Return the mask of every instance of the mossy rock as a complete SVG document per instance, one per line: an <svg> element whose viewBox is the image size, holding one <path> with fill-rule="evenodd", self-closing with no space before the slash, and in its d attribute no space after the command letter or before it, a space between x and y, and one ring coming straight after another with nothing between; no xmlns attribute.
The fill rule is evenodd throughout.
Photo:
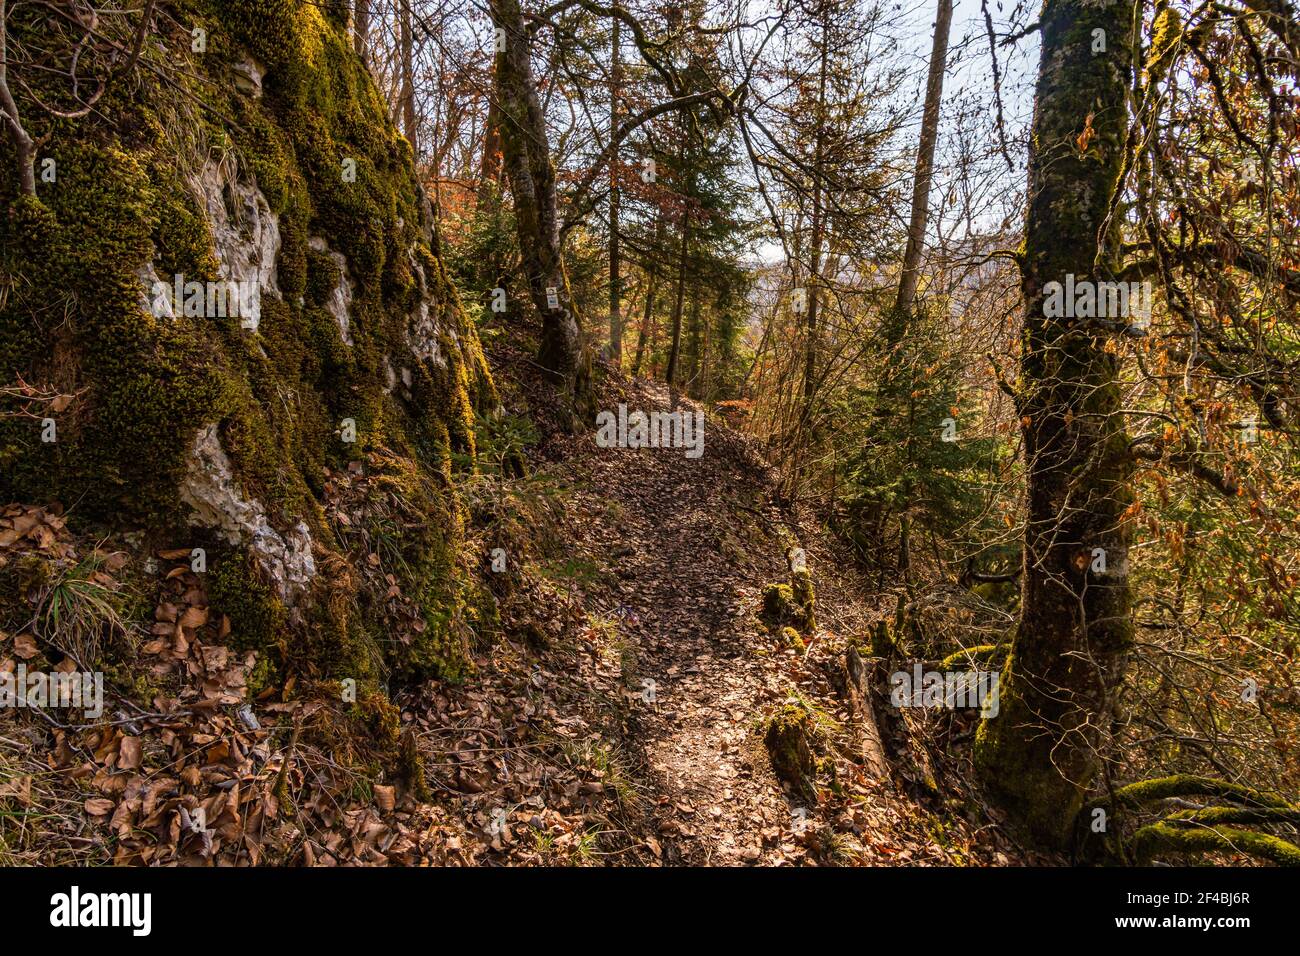
<svg viewBox="0 0 1300 956"><path fill-rule="evenodd" d="M766 584L762 590L762 608L761 617L765 624L774 629L791 626L804 635L811 635L815 629L815 620L813 586L808 571L797 571L792 576L792 585L781 582Z"/></svg>
<svg viewBox="0 0 1300 956"><path fill-rule="evenodd" d="M796 703L787 703L767 720L764 741L773 770L779 781L793 794L811 803L816 803L815 777L817 764L814 752L816 725L812 714L804 707Z"/></svg>
<svg viewBox="0 0 1300 956"><path fill-rule="evenodd" d="M777 626L794 620L796 613L796 608L793 590L790 585L782 583L772 583L764 586L762 590L762 616L766 623Z"/></svg>
<svg viewBox="0 0 1300 956"><path fill-rule="evenodd" d="M791 589L798 616L798 625L804 634L812 634L816 629L815 606L815 591L810 572L804 568L791 573Z"/></svg>
<svg viewBox="0 0 1300 956"><path fill-rule="evenodd" d="M499 628L493 603L476 592L456 561L465 525L452 483L454 454L462 471L475 468L475 417L500 405L478 338L426 230L426 204L409 145L390 122L383 97L352 47L343 4L312 5L292 0L180 0L180 22L207 30L209 52L176 62L188 45L144 48L146 64L129 83L112 83L99 112L71 124L32 110L25 118L59 172L57 183L39 183L37 198L18 196L13 176L0 179L0 274L22 277L0 301L0 383L41 382L77 398L57 416L58 441L45 444L30 420L0 414L0 493L6 501L77 502L73 522L194 537L189 509L179 498L198 431L215 424L242 496L263 506L269 525L282 532L303 522L311 532L318 568L338 568L351 559L325 519L326 468L341 469L376 447L390 450L409 472L392 491L414 507L394 545L404 556L403 586L414 596L427 629L408 646L394 641L381 613L384 595L366 595L360 578L322 569L312 587L286 607L277 582L262 575L246 543L221 550L205 580L214 609L230 615L232 648L258 651L257 688L269 688L294 674L404 680L468 673L466 629L489 636ZM239 186L259 189L280 226L275 288L262 288L260 327L250 332L233 318L157 317L148 309L148 272L205 282L219 278L215 237L204 200L190 186L213 158L235 173ZM347 345L325 306L341 272L331 257L310 247L317 236L345 255L353 292ZM266 70L261 98L244 95L232 81L234 65L250 57ZM426 311L434 324L419 355L411 346L412 316ZM37 20L13 16L10 43L21 45ZM337 437L345 417L357 423L357 443L345 446ZM13 164L12 142L0 136L0 161ZM46 77L32 75L33 94L49 94ZM355 161L355 181L340 175L345 158Z"/></svg>

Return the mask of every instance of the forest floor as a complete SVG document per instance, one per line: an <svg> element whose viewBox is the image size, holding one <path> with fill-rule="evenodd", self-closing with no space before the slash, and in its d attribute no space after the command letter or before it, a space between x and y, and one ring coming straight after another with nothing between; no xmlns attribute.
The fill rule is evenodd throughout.
<svg viewBox="0 0 1300 956"><path fill-rule="evenodd" d="M701 457L677 449L598 448L592 428L558 428L554 402L525 353L501 346L492 357L508 418L530 422L535 435L524 474L507 480L471 476L464 492L472 513L466 554L498 598L502 627L492 640L472 640L473 672L461 682L430 681L397 694L402 735L421 757L424 788L399 775L377 782L350 765L339 716L323 685L247 699L256 655L227 651L225 617L209 613L203 582L185 566L189 550L158 552L155 574L162 583L152 640L137 649L138 664L175 688L146 709L121 697L109 704L112 724L63 725L21 709L0 713L0 863L435 865L988 865L1024 860L968 785L968 758L948 743L969 738L974 721L955 713L917 717L925 760L881 760L899 741L881 742L871 710L844 690L845 649L893 611L896 595L871 588L836 538L777 503L773 474L748 440L709 414ZM760 619L763 586L790 580L788 553L802 547L815 589L816 626L794 642ZM4 550L70 560L91 544L71 539L61 517L40 507L11 506L1 519ZM813 787L782 785L764 740L773 716L793 707L808 717ZM605 374L593 386L596 410L696 408L653 383ZM29 637L0 635L0 659L32 660L38 651ZM489 572L486 557L500 546L509 572ZM116 573L126 554L111 552L104 573Z"/></svg>
<svg viewBox="0 0 1300 956"><path fill-rule="evenodd" d="M806 527L775 499L775 476L745 437L708 415L702 456L689 458L682 449L598 448L592 429L551 429L531 455L535 472L563 490L558 521L565 607L579 635L577 649L559 639L522 656L570 746L549 751L536 723L505 746L531 768L532 791L505 782L500 766L470 805L509 807L504 828L486 822L487 854L518 863L570 861L712 865L1006 863L1015 852L958 784L920 794L883 765L879 735L870 711L851 707L838 678L847 641L867 634L874 621L893 613L895 595L875 593L838 541L816 526ZM770 716L792 703L813 715L817 783L815 800L782 785L774 773L763 737ZM815 586L817 627L802 646L791 646L759 619L763 586L789 580L788 551L802 547ZM605 377L595 386L597 410L694 410L699 407L654 382ZM498 379L518 383L506 405L544 407L546 393L520 354L494 354ZM520 667L497 656L472 693L479 694ZM580 754L559 776L570 784L557 786L555 754ZM551 819L530 809L529 798L555 811ZM545 833L548 822L566 831L559 843ZM447 754L425 751L431 767Z"/></svg>

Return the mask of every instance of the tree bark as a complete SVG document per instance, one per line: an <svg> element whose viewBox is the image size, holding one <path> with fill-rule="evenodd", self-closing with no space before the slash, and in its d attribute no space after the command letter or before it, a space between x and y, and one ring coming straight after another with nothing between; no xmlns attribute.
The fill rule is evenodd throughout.
<svg viewBox="0 0 1300 956"><path fill-rule="evenodd" d="M902 315L910 314L919 281L919 271L928 220L929 198L933 177L933 165L937 136L953 4L951 0L938 0L938 5L915 170L910 222L895 308Z"/></svg>
<svg viewBox="0 0 1300 956"><path fill-rule="evenodd" d="M692 284L690 297L691 305L687 323L688 357L686 380L688 386L697 381L700 375L704 359L703 350L704 335L702 317L702 298L698 281ZM690 394L698 395L698 387Z"/></svg>
<svg viewBox="0 0 1300 956"><path fill-rule="evenodd" d="M610 360L619 368L622 363L622 340L623 334L621 308L622 285L621 276L621 260L619 242L620 200L618 174L617 150L612 150L609 161L609 294ZM611 143L617 134L618 126L618 101L620 77L620 30L621 22L616 16L612 21L612 41L609 133Z"/></svg>
<svg viewBox="0 0 1300 956"><path fill-rule="evenodd" d="M653 312L660 275L657 263L650 266L650 270L647 294L638 339L637 347L631 371L634 377L639 374L646 345L652 328ZM656 224L652 250L658 250L662 242L664 230L664 219L660 216Z"/></svg>
<svg viewBox="0 0 1300 956"><path fill-rule="evenodd" d="M15 147L15 158L19 179L19 187L21 194L35 197L35 143L22 124L18 108L10 88L8 75L9 55L7 28L7 0L0 0L0 107Z"/></svg>
<svg viewBox="0 0 1300 956"><path fill-rule="evenodd" d="M824 150L827 88L829 64L829 9L824 6L822 11L818 97L818 119L814 142L814 165L813 202L811 214L810 266L806 307L805 364L803 380L804 422L806 426L811 425L811 413L815 387L818 306L820 289L821 249L824 238L823 184L824 180Z"/></svg>
<svg viewBox="0 0 1300 956"><path fill-rule="evenodd" d="M369 37L371 10L371 0L355 0L353 24L354 32L354 47L356 52L363 60L368 62L369 50Z"/></svg>
<svg viewBox="0 0 1300 956"><path fill-rule="evenodd" d="M1131 5L1117 0L1046 0L1040 21L1042 45L1029 164L1029 203L1021 272L1025 306L1018 405L1025 443L1027 494L1021 617L1001 679L999 715L980 724L975 758L992 796L1032 833L1048 845L1065 846L1075 818L1099 770L1133 638L1128 562L1131 461L1123 423L1117 357L1106 352L1104 333L1073 319L1046 316L1046 283L1111 279L1118 260L1118 226L1107 216L1123 165L1128 120L1126 97L1132 64ZM1107 53L1091 53L1093 31L1105 30Z"/></svg>
<svg viewBox="0 0 1300 956"><path fill-rule="evenodd" d="M487 113L479 172L476 203L480 208L487 203L493 195L499 195L494 191L500 187L503 171L502 143L500 125L501 115L494 95L490 100Z"/></svg>
<svg viewBox="0 0 1300 956"><path fill-rule="evenodd" d="M680 351L681 333L685 291L690 229L690 213L685 212L681 228L678 271L676 283L676 293L672 317L670 350L665 375L665 383L672 387L675 383Z"/></svg>
<svg viewBox="0 0 1300 956"><path fill-rule="evenodd" d="M576 387L580 354L580 334L563 268L555 180L545 122L532 70L529 40L519 0L489 0L495 26L504 29L504 48L497 53L495 68L505 171L511 187L521 259L533 303L543 321L538 361L570 392Z"/></svg>

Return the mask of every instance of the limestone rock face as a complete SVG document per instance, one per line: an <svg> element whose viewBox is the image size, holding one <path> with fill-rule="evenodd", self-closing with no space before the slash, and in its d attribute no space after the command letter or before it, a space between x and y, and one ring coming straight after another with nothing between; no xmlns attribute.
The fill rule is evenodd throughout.
<svg viewBox="0 0 1300 956"><path fill-rule="evenodd" d="M240 93L255 99L261 98L263 78L265 74L265 70L255 59L249 58L234 65L236 87Z"/></svg>
<svg viewBox="0 0 1300 956"><path fill-rule="evenodd" d="M310 248L327 254L339 272L339 278L326 303L326 307L338 326L342 341L350 347L355 344L350 335L350 311L353 299L353 288L349 275L346 257L340 253L329 249L327 242L323 238L314 237L309 242Z"/></svg>
<svg viewBox="0 0 1300 956"><path fill-rule="evenodd" d="M99 113L54 128L42 151L58 161L58 184L14 206L1 273L24 277L0 303L0 383L42 381L52 367L65 376L57 388L74 399L59 413L57 445L34 441L29 420L0 416L0 493L7 501L78 504L74 519L171 549L210 548L203 584L217 620L228 620L230 644L258 652L265 673L345 674L379 687L390 676L458 676L469 666L465 639L456 626L469 588L457 559L463 540L463 504L448 476L476 456L476 417L499 404L475 329L436 251L428 205L408 142L391 124L385 102L331 4L213 3L207 28L222 41L202 52L179 49L169 84L142 70L136 83L115 86L117 116ZM58 338L35 333L32 319L75 302L75 316ZM368 521L384 529L387 564L377 565ZM392 591L406 597L400 615L386 604ZM32 41L15 20L12 42Z"/></svg>
<svg viewBox="0 0 1300 956"><path fill-rule="evenodd" d="M233 161L209 161L204 164L197 186L203 200L222 279L248 285L254 293L251 299L253 312L241 316L246 328L255 328L260 324L261 296L268 291L279 295L276 264L281 245L279 221L266 198L256 185L241 178Z"/></svg>
<svg viewBox="0 0 1300 956"><path fill-rule="evenodd" d="M180 489L180 499L189 506L195 523L215 530L226 543L247 546L278 590L281 600L291 607L316 575L311 533L302 520L283 536L269 524L264 506L259 501L245 497L239 488L231 463L220 443L217 427L214 423L200 429L193 446L188 473Z"/></svg>

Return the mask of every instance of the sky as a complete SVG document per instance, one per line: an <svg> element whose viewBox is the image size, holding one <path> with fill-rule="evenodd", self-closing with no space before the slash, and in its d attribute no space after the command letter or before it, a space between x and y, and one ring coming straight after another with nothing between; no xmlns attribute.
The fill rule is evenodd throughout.
<svg viewBox="0 0 1300 956"><path fill-rule="evenodd" d="M936 152L936 180L932 195L931 239L936 239L941 229L949 234L960 228L942 201L946 187L953 181L957 156L974 143L989 150L996 144L993 69L981 0L956 0L952 21L939 141ZM1038 38L1036 32L996 51L1001 80L1004 122L1012 162L1010 170L1000 151L983 159L977 179L988 196L1006 192L1006 200L1012 202L1024 177L1025 159L1022 139L1032 116L1032 84L1038 56ZM890 34L895 38L908 75L897 94L910 110L909 124L896 145L911 152L916 146L936 12L936 0L902 0L885 4ZM1038 4L1024 1L986 0L998 39L1023 28L1037 18ZM1002 201L974 217L973 227L982 232L996 230L1006 216L1017 212ZM763 262L778 262L783 254L778 244L768 243L756 250ZM968 118L968 130L957 127L962 113Z"/></svg>

